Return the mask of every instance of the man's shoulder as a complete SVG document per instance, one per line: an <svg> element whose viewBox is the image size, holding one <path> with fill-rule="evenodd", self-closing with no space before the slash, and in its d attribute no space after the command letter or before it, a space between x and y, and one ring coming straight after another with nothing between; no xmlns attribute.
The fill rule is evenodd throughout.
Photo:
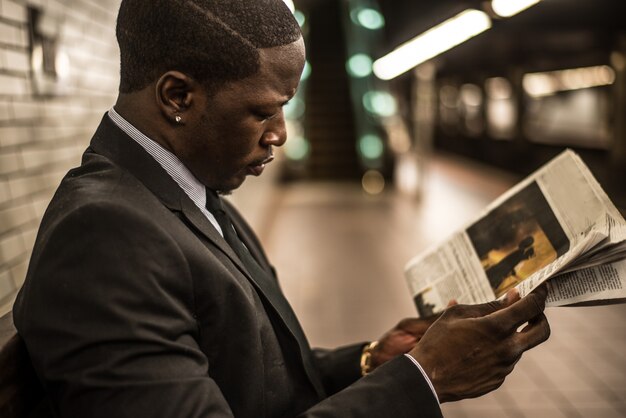
<svg viewBox="0 0 626 418"><path fill-rule="evenodd" d="M51 201L42 221L42 225L53 224L63 219L86 213L98 212L103 213L111 212L118 213L145 213L147 217L159 203L158 199L136 178L125 169L117 165L107 158L88 149L84 154L82 164L72 169L64 176Z"/></svg>
<svg viewBox="0 0 626 418"><path fill-rule="evenodd" d="M58 188L56 193L70 193L76 197L80 197L94 199L100 196L107 196L113 198L113 195L109 195L113 189L117 189L121 191L128 187L132 189L137 188L140 184L128 171L116 164L105 156L95 153L90 147L84 153L81 165L72 169L65 175Z"/></svg>

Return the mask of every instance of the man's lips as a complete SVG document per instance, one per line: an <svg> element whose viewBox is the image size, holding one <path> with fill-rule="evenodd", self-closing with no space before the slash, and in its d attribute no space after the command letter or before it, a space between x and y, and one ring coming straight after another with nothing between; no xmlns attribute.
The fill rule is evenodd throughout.
<svg viewBox="0 0 626 418"><path fill-rule="evenodd" d="M257 163L254 163L248 166L247 165L247 170L248 174L250 174L254 176L260 176L264 170L266 165L273 161L275 155L271 154L268 157L261 161Z"/></svg>

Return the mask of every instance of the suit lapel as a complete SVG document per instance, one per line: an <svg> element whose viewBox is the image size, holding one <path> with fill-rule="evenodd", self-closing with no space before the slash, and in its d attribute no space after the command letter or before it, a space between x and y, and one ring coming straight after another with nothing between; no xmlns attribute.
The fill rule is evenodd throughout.
<svg viewBox="0 0 626 418"><path fill-rule="evenodd" d="M153 157L148 154L145 150L111 121L109 117L105 115L91 142L90 147L96 152L108 158L129 172L143 184L169 209L183 214L186 219L205 237L229 257L240 270L245 270L243 265L229 246L213 226L192 201Z"/></svg>
<svg viewBox="0 0 626 418"><path fill-rule="evenodd" d="M182 193L180 197L180 202L181 212L190 224L194 227L206 238L214 245L227 255L229 259L233 262L240 271L245 274L248 279L251 279L244 265L234 251L205 216L198 208L195 204L186 194Z"/></svg>
<svg viewBox="0 0 626 418"><path fill-rule="evenodd" d="M106 113L91 142L90 148L124 168L139 180L171 210L182 214L189 223L217 248L222 251L252 284L275 312L285 327L298 344L305 369L313 385L321 396L324 394L310 357L310 348L296 317L270 272L262 271L258 278L252 276L232 249L210 222L178 185L156 161L138 144L111 121ZM265 257L259 252L258 244L252 241L245 232L245 228L238 224L238 220L232 220L242 239L262 268L266 267Z"/></svg>
<svg viewBox="0 0 626 418"><path fill-rule="evenodd" d="M255 237L248 234L248 229L242 224L243 220L238 216L233 216L233 210L226 209L239 236L263 270L254 275L255 281L259 286L259 291L263 293L268 301L272 306L273 310L279 314L290 335L295 339L300 349L300 356L309 379L320 397L321 398L325 397L325 392L319 378L317 370L313 363L310 346L293 310L280 289L277 281L267 264L266 259Z"/></svg>

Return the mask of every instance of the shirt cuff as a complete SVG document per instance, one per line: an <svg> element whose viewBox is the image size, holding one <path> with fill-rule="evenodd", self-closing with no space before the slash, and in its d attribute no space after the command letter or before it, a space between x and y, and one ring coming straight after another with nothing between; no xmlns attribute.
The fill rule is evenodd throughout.
<svg viewBox="0 0 626 418"><path fill-rule="evenodd" d="M403 354L411 360L420 371L428 384L438 404L440 405L440 403L437 394L431 381L419 363L414 357L407 353L408 354Z"/></svg>

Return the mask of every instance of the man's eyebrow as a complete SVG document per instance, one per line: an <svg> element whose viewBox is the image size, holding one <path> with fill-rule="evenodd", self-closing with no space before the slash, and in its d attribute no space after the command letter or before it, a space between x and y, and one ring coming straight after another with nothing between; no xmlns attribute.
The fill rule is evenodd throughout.
<svg viewBox="0 0 626 418"><path fill-rule="evenodd" d="M262 104L261 107L284 106L288 104L293 98L293 96L286 99L283 97L278 98L275 100L269 100Z"/></svg>

